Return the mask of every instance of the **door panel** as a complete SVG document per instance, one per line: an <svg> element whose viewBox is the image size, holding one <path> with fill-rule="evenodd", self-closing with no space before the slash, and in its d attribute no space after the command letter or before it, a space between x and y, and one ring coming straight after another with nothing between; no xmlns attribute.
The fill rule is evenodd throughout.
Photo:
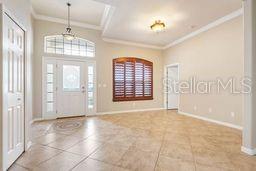
<svg viewBox="0 0 256 171"><path fill-rule="evenodd" d="M85 115L86 106L85 75L86 75L85 66L84 62L68 61L58 61L57 69L58 75L57 87L58 87L57 91L57 95L58 99L57 104L58 117L76 116Z"/></svg>
<svg viewBox="0 0 256 171"><path fill-rule="evenodd" d="M4 15L4 22L3 37L4 41L3 70L3 83L3 98L4 96L3 105L4 103L3 112L3 121L4 119L3 126L5 128L7 128L7 130L3 132L4 142L3 141L4 153L4 168L8 168L21 154L24 150L24 35L25 35L24 31L5 14Z"/></svg>
<svg viewBox="0 0 256 171"><path fill-rule="evenodd" d="M168 94L168 109L178 109L178 96L177 91L175 94L174 89L174 81L178 82L178 67L176 66L174 67L169 67L168 70L168 91L169 89Z"/></svg>

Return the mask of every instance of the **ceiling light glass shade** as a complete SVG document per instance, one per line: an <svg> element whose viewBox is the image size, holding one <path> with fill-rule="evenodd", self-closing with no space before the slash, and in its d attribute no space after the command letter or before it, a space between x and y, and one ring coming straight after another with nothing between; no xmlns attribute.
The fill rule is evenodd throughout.
<svg viewBox="0 0 256 171"><path fill-rule="evenodd" d="M70 41L75 39L75 36L72 32L70 24L70 10L71 4L69 3L67 3L68 9L68 28L67 26L66 31L67 32L63 33L62 34L64 38L65 39Z"/></svg>
<svg viewBox="0 0 256 171"><path fill-rule="evenodd" d="M65 39L70 41L75 39L75 35L72 33L71 28L67 28L65 33L62 34Z"/></svg>
<svg viewBox="0 0 256 171"><path fill-rule="evenodd" d="M151 29L156 32L160 32L164 30L166 26L165 27L165 23L164 23L160 20L159 20L155 21L155 22L152 26L151 24Z"/></svg>

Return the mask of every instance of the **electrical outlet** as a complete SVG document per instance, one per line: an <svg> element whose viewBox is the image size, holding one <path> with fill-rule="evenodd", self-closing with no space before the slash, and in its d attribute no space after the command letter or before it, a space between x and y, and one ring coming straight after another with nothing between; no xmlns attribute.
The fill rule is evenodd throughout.
<svg viewBox="0 0 256 171"><path fill-rule="evenodd" d="M106 88L108 86L105 84L103 84L103 87Z"/></svg>
<svg viewBox="0 0 256 171"><path fill-rule="evenodd" d="M209 113L212 113L212 108L210 108L208 109Z"/></svg>
<svg viewBox="0 0 256 171"><path fill-rule="evenodd" d="M233 112L230 113L231 117L235 117L235 113Z"/></svg>

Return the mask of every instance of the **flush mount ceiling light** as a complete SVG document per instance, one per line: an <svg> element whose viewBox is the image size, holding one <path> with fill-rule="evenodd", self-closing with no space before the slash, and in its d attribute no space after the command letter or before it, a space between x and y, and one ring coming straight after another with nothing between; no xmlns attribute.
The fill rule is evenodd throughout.
<svg viewBox="0 0 256 171"><path fill-rule="evenodd" d="M75 38L75 36L72 32L72 30L70 24L70 10L71 4L69 3L67 3L68 9L68 27L66 28L66 32L62 34L65 39L70 40L76 39Z"/></svg>
<svg viewBox="0 0 256 171"><path fill-rule="evenodd" d="M164 30L166 26L165 23L160 20L156 20L155 23L150 26L152 30L156 32L160 32Z"/></svg>

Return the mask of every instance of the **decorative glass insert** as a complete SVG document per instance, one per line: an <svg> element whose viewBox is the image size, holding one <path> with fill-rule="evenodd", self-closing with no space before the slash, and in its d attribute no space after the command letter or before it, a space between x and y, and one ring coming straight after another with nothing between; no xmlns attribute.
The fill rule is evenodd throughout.
<svg viewBox="0 0 256 171"><path fill-rule="evenodd" d="M45 39L45 52L48 53L58 54L65 55L79 56L88 57L94 57L95 55L95 45L94 43L87 40L81 38L77 38L71 41L64 39L62 35L57 35L55 36L46 36Z"/></svg>
<svg viewBox="0 0 256 171"><path fill-rule="evenodd" d="M92 66L88 66L88 109L93 109L94 105L94 79L93 81L94 73L94 67Z"/></svg>
<svg viewBox="0 0 256 171"><path fill-rule="evenodd" d="M52 64L47 64L46 69L46 73L47 83L46 81L47 91L46 89L47 94L46 103L47 103L46 108L47 106L47 112L52 112L54 108L53 109L54 99L54 90L53 86L54 82L53 78L54 74L54 65Z"/></svg>
<svg viewBox="0 0 256 171"><path fill-rule="evenodd" d="M66 91L80 91L80 66L67 65L63 65L63 90Z"/></svg>

